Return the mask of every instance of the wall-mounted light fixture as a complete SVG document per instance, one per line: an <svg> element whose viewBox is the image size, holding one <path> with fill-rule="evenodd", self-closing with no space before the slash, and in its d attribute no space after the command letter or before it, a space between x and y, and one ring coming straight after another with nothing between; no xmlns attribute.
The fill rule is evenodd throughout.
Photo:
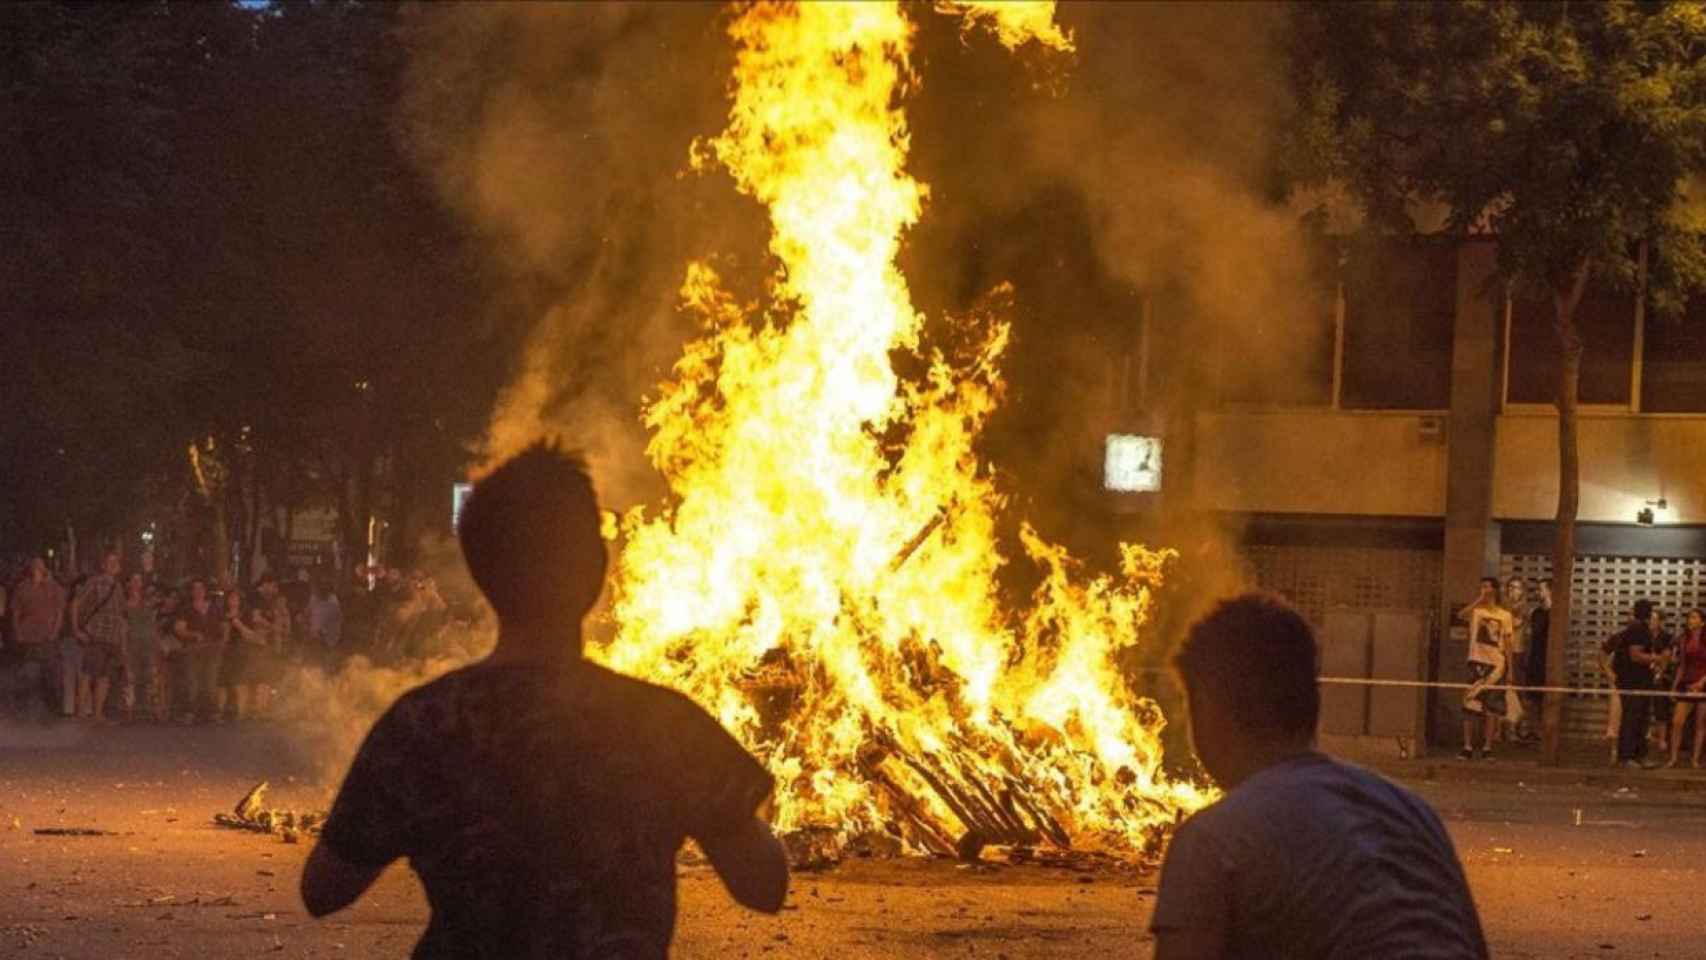
<svg viewBox="0 0 1706 960"><path fill-rule="evenodd" d="M1645 505L1636 512L1636 523L1643 525L1651 525L1655 523L1656 511L1660 512L1668 510L1668 502L1663 495L1657 498L1644 501Z"/></svg>

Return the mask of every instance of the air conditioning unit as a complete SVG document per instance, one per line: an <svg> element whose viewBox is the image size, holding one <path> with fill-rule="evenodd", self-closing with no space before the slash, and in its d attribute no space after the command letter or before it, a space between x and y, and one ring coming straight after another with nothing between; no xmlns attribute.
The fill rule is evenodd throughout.
<svg viewBox="0 0 1706 960"><path fill-rule="evenodd" d="M1440 416L1423 416L1418 419L1418 439L1425 444L1439 444L1444 442L1446 430L1445 418Z"/></svg>

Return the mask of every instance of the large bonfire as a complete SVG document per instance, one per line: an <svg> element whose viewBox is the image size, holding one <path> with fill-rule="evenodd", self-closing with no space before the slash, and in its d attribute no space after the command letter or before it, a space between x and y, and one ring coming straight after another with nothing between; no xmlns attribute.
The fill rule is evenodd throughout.
<svg viewBox="0 0 1706 960"><path fill-rule="evenodd" d="M904 171L909 139L901 98L916 78L908 62L915 27L894 2L811 3L743 6L729 28L738 49L728 127L694 149L695 166L721 165L769 211L777 267L768 310L738 305L706 263L690 264L682 297L704 324L646 410L650 456L673 490L668 506L622 517L614 597L615 641L595 654L615 668L683 690L716 714L777 775L776 826L843 844L877 840L914 851L967 853L985 843L1044 844L1127 853L1142 851L1203 796L1162 773L1159 712L1130 692L1115 663L1147 619L1163 556L1126 544L1119 576L1085 576L1064 550L1022 527L1023 549L1046 575L1026 610L1004 609L997 590L996 519L1004 504L973 442L1003 393L998 365L1009 331L999 319L965 319L981 348L957 363L921 343L922 322L895 262L903 232L918 219L927 189ZM1072 40L1054 24L1052 3L940 3L1012 49L1031 42L1066 52ZM928 375L902 379L894 355L914 356Z"/></svg>

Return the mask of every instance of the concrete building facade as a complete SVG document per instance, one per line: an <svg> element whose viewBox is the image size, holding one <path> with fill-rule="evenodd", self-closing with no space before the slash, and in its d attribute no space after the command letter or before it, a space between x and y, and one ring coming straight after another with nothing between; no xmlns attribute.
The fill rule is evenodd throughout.
<svg viewBox="0 0 1706 960"><path fill-rule="evenodd" d="M1492 283L1497 250L1490 240L1398 246L1389 256L1423 261L1405 288L1344 278L1333 311L1331 381L1313 393L1289 388L1285 402L1206 402L1194 404L1188 484L1194 509L1219 516L1239 534L1242 555L1259 584L1286 593L1320 625L1335 615L1407 610L1422 625L1425 677L1449 681L1463 679L1466 639L1450 629L1451 610L1472 598L1482 575L1548 577L1558 489L1557 416L1549 400L1555 360L1548 305L1515 302ZM1650 319L1636 296L1591 290L1580 312L1586 344L1580 421L1581 505L1568 673L1574 687L1604 688L1594 650L1624 619L1635 598L1654 598L1674 625L1689 607L1706 603L1706 308L1677 320ZM1587 692L1566 701L1566 736L1588 739L1603 731L1606 697ZM1448 742L1459 718L1455 693L1433 695L1427 721L1434 739Z"/></svg>

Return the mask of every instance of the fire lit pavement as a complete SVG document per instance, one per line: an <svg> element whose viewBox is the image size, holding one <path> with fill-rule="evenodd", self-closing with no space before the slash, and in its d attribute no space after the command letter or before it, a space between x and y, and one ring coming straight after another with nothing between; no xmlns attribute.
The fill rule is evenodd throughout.
<svg viewBox="0 0 1706 960"><path fill-rule="evenodd" d="M0 956L27 958L405 957L424 924L425 903L408 870L395 866L357 906L324 922L307 918L294 888L307 847L214 827L211 821L261 778L273 780L272 802L306 808L324 804L327 791L288 736L263 729L97 729L68 725L23 734L0 727ZM1697 891L1706 881L1706 797L1692 791L1476 783L1448 780L1416 785L1445 817L1464 861L1496 957L1699 957ZM1153 901L1155 875L1107 870L1089 872L1032 867L968 867L944 860L852 861L827 872L795 874L787 908L773 919L734 908L706 867L682 867L677 957L1010 958L1148 957L1152 949L1144 930ZM113 835L50 837L34 830L90 827Z"/></svg>

